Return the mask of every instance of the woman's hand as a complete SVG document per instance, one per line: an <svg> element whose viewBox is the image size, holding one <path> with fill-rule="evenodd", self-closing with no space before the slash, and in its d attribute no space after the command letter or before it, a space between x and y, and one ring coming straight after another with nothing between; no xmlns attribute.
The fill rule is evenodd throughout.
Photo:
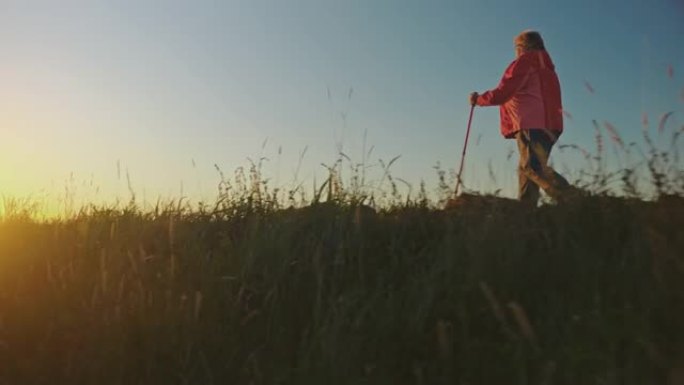
<svg viewBox="0 0 684 385"><path fill-rule="evenodd" d="M471 106L475 106L477 103L477 99L479 96L480 95L476 92L472 92L469 96L469 102Z"/></svg>

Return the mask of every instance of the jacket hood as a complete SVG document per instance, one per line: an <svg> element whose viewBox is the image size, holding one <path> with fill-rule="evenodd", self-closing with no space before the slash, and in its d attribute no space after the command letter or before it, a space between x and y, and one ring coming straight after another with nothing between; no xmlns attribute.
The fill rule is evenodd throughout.
<svg viewBox="0 0 684 385"><path fill-rule="evenodd" d="M555 70L554 64L550 56L546 50L536 50L523 53L519 58L519 60L528 62L526 63L534 68L540 69L541 68L546 68L551 70Z"/></svg>

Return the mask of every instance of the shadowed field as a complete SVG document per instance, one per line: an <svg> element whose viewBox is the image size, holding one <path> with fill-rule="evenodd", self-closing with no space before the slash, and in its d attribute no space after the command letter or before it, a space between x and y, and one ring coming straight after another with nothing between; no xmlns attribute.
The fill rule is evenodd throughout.
<svg viewBox="0 0 684 385"><path fill-rule="evenodd" d="M658 384L674 378L684 365L684 198L664 195L656 201L591 196L565 205L526 209L510 203L469 204L450 211L416 207L388 209L377 213L351 205L319 204L304 209L270 210L247 204L210 212L167 209L147 214L132 210L95 210L68 220L40 223L23 217L7 218L0 224L0 384L442 384Z"/></svg>

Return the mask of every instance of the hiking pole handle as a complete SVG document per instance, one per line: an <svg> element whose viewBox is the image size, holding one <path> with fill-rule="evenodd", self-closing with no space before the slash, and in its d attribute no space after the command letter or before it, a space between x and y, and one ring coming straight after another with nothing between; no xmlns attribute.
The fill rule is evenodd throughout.
<svg viewBox="0 0 684 385"><path fill-rule="evenodd" d="M473 114L475 105L473 103L470 110L466 133L465 140L461 157L460 165L459 170L457 177L457 183L455 191L455 195L457 196L462 182L461 178L464 165L465 157L466 152L470 133Z"/></svg>

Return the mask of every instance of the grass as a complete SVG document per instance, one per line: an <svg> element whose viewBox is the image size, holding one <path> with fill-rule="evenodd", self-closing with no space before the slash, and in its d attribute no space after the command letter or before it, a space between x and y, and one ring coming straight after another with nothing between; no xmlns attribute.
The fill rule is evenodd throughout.
<svg viewBox="0 0 684 385"><path fill-rule="evenodd" d="M509 384L661 384L684 368L684 181L676 145L663 152L647 139L643 158L632 164L623 142L624 160L615 171L607 170L600 147L588 158L589 166L578 183L593 194L565 205L545 205L531 210L512 204L467 205L451 212L438 209L452 189L444 171L438 171L440 181L435 202L423 185L415 196L401 196L389 171L392 162L383 165L387 192L366 191L357 171L345 186L339 172L342 160L329 167L331 177L308 198L298 186L287 192L271 189L261 176L258 162L238 171L230 180L223 175L216 204L193 207L182 201L170 202L142 212L133 200L125 207L87 207L72 217L49 221L34 220L31 202L7 200L0 228L0 384Z"/></svg>
<svg viewBox="0 0 684 385"><path fill-rule="evenodd" d="M322 204L305 209L264 212L249 210L227 216L166 210L153 215L134 212L93 212L68 221L46 224L20 220L7 221L0 226L0 378L9 383L209 384L214 383L312 384L531 383L637 384L652 381L682 363L684 308L682 269L684 199L674 196L651 202L594 196L565 206L546 206L533 211L513 207L466 207L451 213L420 207L398 208L375 216L350 206Z"/></svg>

